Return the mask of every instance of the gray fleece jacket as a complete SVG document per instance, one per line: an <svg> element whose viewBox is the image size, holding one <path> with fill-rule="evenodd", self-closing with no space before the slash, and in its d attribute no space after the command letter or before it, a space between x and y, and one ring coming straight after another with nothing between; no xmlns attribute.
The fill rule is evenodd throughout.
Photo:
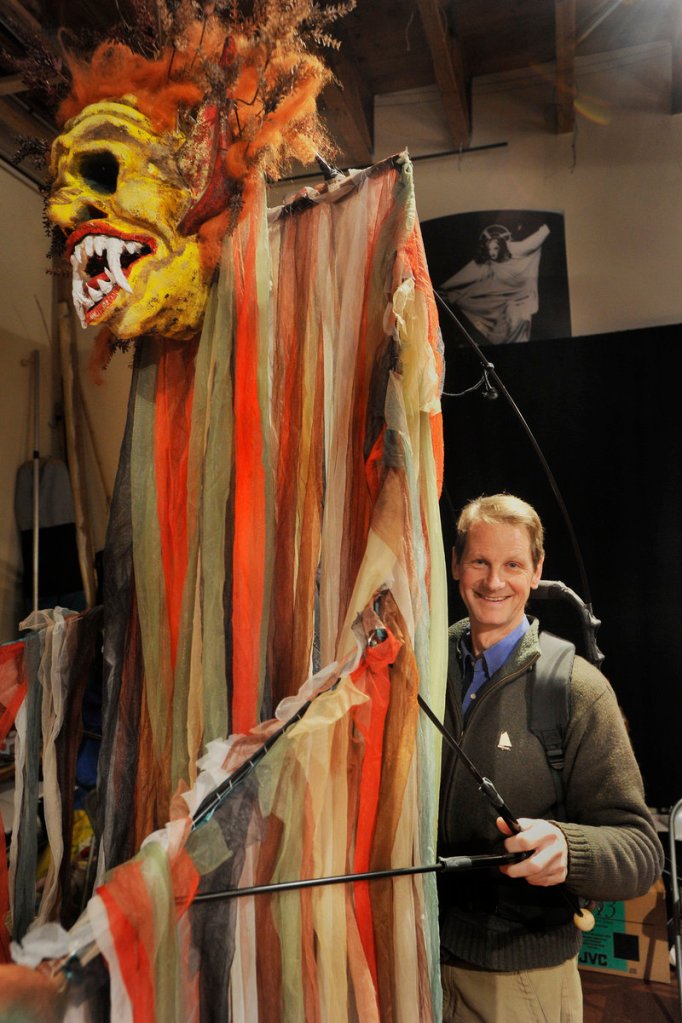
<svg viewBox="0 0 682 1023"><path fill-rule="evenodd" d="M641 777L614 693L604 675L582 658L575 658L571 682L570 718L565 741L564 785L567 821L555 821L566 836L569 857L566 887L577 896L598 901L629 899L646 892L661 872L664 854L645 803ZM524 879L511 880L496 869L443 875L438 879L443 961L463 960L488 969L507 971L556 965L578 954L582 936L573 923L571 911L555 887L530 886ZM510 657L480 692L463 728L461 671L457 652L468 618L451 626L446 715L446 724L481 773L490 778L516 817L553 819L555 790L543 746L528 730L528 677L540 653L536 620ZM439 821L439 854L444 855L504 851L494 812L457 756L444 744Z"/></svg>

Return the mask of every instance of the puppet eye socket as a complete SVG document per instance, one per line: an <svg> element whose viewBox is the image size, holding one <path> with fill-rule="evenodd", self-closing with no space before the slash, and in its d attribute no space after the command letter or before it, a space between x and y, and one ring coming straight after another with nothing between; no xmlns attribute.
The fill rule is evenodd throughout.
<svg viewBox="0 0 682 1023"><path fill-rule="evenodd" d="M79 162L79 173L85 182L98 192L106 194L112 194L116 191L118 178L119 166L117 159L110 151L105 151L90 153L81 156Z"/></svg>

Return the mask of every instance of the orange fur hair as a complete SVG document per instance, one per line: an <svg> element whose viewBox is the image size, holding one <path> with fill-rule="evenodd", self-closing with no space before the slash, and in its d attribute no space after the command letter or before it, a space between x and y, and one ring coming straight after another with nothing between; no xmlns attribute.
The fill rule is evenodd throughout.
<svg viewBox="0 0 682 1023"><path fill-rule="evenodd" d="M215 171L230 183L230 207L212 211L197 230L204 264L208 269L216 266L224 233L233 227L247 204L252 180L262 172L275 179L293 158L309 164L318 152L328 155L331 147L317 114L316 98L333 75L319 58L305 51L296 35L288 31L277 37L277 28L250 35L236 33L227 40L225 28L213 17L188 26L176 48L167 47L154 59L136 54L123 44L106 40L98 46L87 61L67 52L65 57L72 79L70 93L58 108L59 123L63 125L90 104L133 95L138 109L147 116L157 133L177 133L182 127L182 110L197 111L203 103L214 103L227 112L231 144L220 152L220 164ZM190 179L187 184L195 199L203 186ZM199 171L207 169L203 153L197 164ZM191 131L185 136L191 148L193 141Z"/></svg>
<svg viewBox="0 0 682 1023"><path fill-rule="evenodd" d="M275 178L292 158L310 163L317 151L329 149L327 137L317 117L316 100L323 87L333 78L330 71L318 57L286 45L287 40L272 44L237 34L230 38L230 57L225 72L226 86L222 96L217 94L215 101L228 107L233 143L224 158L224 170L232 180L241 181L257 169ZM72 54L65 55L72 77L71 91L57 111L62 125L88 105L133 94L139 107L159 133L177 130L180 110L196 108L204 98L210 102L216 92L215 73L225 42L225 31L209 20L201 29L196 24L186 38L183 49L166 49L154 60L134 53L122 43L102 42L86 62Z"/></svg>

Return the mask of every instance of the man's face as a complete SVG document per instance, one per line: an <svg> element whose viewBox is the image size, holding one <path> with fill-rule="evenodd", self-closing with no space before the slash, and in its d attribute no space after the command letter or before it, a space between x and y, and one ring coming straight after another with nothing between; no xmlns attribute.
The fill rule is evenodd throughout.
<svg viewBox="0 0 682 1023"><path fill-rule="evenodd" d="M521 622L531 589L537 588L541 575L542 560L536 567L533 563L529 534L524 527L501 522L492 524L480 522L474 524L469 531L466 546L460 561L453 555L453 576L459 583L459 590L470 616L472 641L477 654L505 637Z"/></svg>
<svg viewBox="0 0 682 1023"><path fill-rule="evenodd" d="M176 229L192 198L174 159L180 140L156 134L145 116L131 106L109 101L86 107L54 142L52 160L55 181L47 204L48 218L65 232L67 257L71 261L74 304L83 326L105 325L121 340L149 333L182 340L192 337L201 326L208 292L208 278L201 266L197 237L182 237Z"/></svg>

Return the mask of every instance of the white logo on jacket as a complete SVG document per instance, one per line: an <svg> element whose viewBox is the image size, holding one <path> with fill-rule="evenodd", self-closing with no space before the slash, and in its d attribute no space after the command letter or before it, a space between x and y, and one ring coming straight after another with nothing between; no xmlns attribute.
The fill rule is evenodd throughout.
<svg viewBox="0 0 682 1023"><path fill-rule="evenodd" d="M512 748L512 744L508 732L504 731L500 734L497 746L498 749L504 750L508 750Z"/></svg>

